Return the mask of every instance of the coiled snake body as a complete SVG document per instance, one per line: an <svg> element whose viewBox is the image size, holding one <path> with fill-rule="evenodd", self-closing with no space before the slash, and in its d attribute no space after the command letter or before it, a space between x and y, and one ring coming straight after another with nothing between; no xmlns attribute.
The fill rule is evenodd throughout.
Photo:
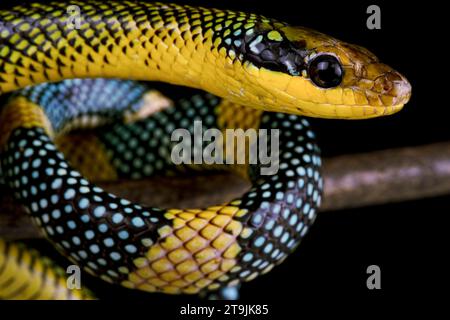
<svg viewBox="0 0 450 320"><path fill-rule="evenodd" d="M253 279L282 261L299 243L313 221L320 202L322 187L319 151L308 123L301 115L331 118L361 119L394 113L402 108L410 97L410 85L403 76L380 62L368 51L305 28L295 27L254 14L139 1L107 2L97 1L35 3L0 12L0 93L9 94L0 113L1 173L5 183L28 210L37 224L59 251L90 273L110 282L136 289L169 293L196 293L235 285ZM137 205L108 193L87 180L147 177L156 174L170 174L201 169L221 169L235 171L251 181L253 188L239 198L228 203L201 209L163 209ZM201 120L204 128L279 129L279 171L273 175L260 175L260 165L174 165L170 157L173 146L169 136L176 127L193 131L194 120ZM34 297L30 285L14 291L5 284L17 270L8 255L8 244L0 243L0 295L4 297ZM169 103L147 84L135 80L160 81L197 88L209 92ZM95 127L108 125L79 141L79 146L65 132L89 126ZM79 28L73 28L66 9L70 5L78 5L81 18ZM89 164L89 159L95 159L96 170ZM70 166L60 150L64 150Z"/></svg>

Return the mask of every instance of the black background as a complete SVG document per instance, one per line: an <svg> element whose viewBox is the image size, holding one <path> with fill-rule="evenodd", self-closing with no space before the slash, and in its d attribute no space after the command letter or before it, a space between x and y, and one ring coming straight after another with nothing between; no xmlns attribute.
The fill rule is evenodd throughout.
<svg viewBox="0 0 450 320"><path fill-rule="evenodd" d="M243 301L272 304L275 314L286 308L300 315L314 300L326 309L329 302L342 301L344 306L353 307L363 302L373 310L381 307L380 301L396 303L399 299L422 299L437 294L437 290L445 287L446 273L442 260L448 253L446 218L450 211L450 196L382 206L322 213L298 249L282 264L266 275L242 286L241 295ZM360 121L325 120L317 119L312 120L324 156L329 156L404 146L411 146L450 140L448 113L448 50L445 46L448 42L448 28L444 28L447 14L440 2L392 1L298 1L275 0L271 1L225 1L181 1L177 2L251 11L295 24L306 26L365 47L375 53L380 59L405 75L412 84L413 92L411 100L400 113L389 117ZM156 310L158 302L165 303L159 308L167 308L166 303L181 304L196 298L139 293L106 285L95 279L86 276L86 284L94 289L101 298L149 302ZM369 291L366 286L366 267L372 264L381 266L381 290ZM366 7L375 3L381 7L381 30L369 30L366 26ZM49 246L44 246L50 255L53 249ZM168 314L175 314L177 309L172 309Z"/></svg>

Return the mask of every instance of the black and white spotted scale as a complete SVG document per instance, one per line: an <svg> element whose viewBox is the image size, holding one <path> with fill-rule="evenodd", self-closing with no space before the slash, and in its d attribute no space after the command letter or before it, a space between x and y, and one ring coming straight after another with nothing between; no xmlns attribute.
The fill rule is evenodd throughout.
<svg viewBox="0 0 450 320"><path fill-rule="evenodd" d="M146 254L160 239L159 231L165 227L173 228L172 223L166 216L168 209L147 207L118 198L96 186L84 178L66 162L43 128L29 128L19 127L14 129L1 154L1 169L7 184L20 202L24 204L40 228L62 253L91 273L109 282L120 283L127 280L136 267L135 261ZM142 178L160 174L175 174L181 171L211 170L211 166L174 165L171 161L171 151L175 143L170 138L174 129L183 128L192 132L195 119L201 121L204 129L220 127L218 123L225 113L220 99L209 94L197 94L187 99L182 99L148 118L129 124L120 123L122 113L127 110L138 111L143 96L152 89L146 84L119 80L71 80L49 85L52 90L45 90L45 85L20 91L11 98L22 96L39 105L48 114L53 127L61 129L65 124L84 116L113 119L111 123L96 129L96 135L106 150L107 156L120 178ZM320 204L323 184L320 172L321 159L314 135L306 119L294 115L264 112L248 112L247 117L257 117L259 129L279 129L279 171L272 175L261 175L260 165L248 166L248 175L253 187L239 199L230 201L247 213L234 218L243 228L236 240L241 249L235 257L236 265L217 281L218 285L207 289L233 286L266 272L285 259L299 243L315 219L317 208ZM113 87L114 95L100 94L96 87ZM114 101L128 91L136 93L125 101ZM243 111L243 107L237 106L230 116L235 117ZM75 96L82 109L74 107Z"/></svg>

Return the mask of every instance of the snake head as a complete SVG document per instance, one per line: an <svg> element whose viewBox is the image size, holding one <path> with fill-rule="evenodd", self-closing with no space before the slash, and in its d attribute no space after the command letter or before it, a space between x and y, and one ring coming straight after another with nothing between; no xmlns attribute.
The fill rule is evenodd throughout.
<svg viewBox="0 0 450 320"><path fill-rule="evenodd" d="M331 105L335 105L335 113L338 117L341 113L344 117L357 118L373 117L392 114L400 110L409 101L411 94L411 85L405 77L387 65L380 62L374 54L362 47L330 38L312 49L313 53L308 58L308 67L307 76L317 87L321 87L325 90L333 90L323 96ZM332 85L327 89L327 82ZM323 85L321 77L325 79Z"/></svg>
<svg viewBox="0 0 450 320"><path fill-rule="evenodd" d="M248 50L250 62L259 68L258 76L262 79L257 82L263 89L266 95L271 93L272 99L263 98L261 105L270 110L300 114L314 117L331 118L356 119L368 118L392 114L400 110L409 100L411 93L411 86L405 77L388 66L380 62L377 57L366 49L355 45L346 43L308 28L287 26L283 25L273 30L260 29L259 42L255 44L255 40L249 40Z"/></svg>

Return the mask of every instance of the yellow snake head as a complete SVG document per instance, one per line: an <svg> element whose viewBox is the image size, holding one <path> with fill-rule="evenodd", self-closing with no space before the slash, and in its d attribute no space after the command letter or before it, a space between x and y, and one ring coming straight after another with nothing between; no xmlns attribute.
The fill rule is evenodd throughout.
<svg viewBox="0 0 450 320"><path fill-rule="evenodd" d="M371 52L361 47L343 42L331 37L310 29L283 25L276 27L260 27L256 35L249 39L244 49L249 63L243 63L249 73L256 74L257 84L261 87L250 93L257 97L258 102L249 104L261 106L265 109L325 118L362 119L392 114L400 110L409 100L411 93L411 86L404 76L378 60Z"/></svg>

